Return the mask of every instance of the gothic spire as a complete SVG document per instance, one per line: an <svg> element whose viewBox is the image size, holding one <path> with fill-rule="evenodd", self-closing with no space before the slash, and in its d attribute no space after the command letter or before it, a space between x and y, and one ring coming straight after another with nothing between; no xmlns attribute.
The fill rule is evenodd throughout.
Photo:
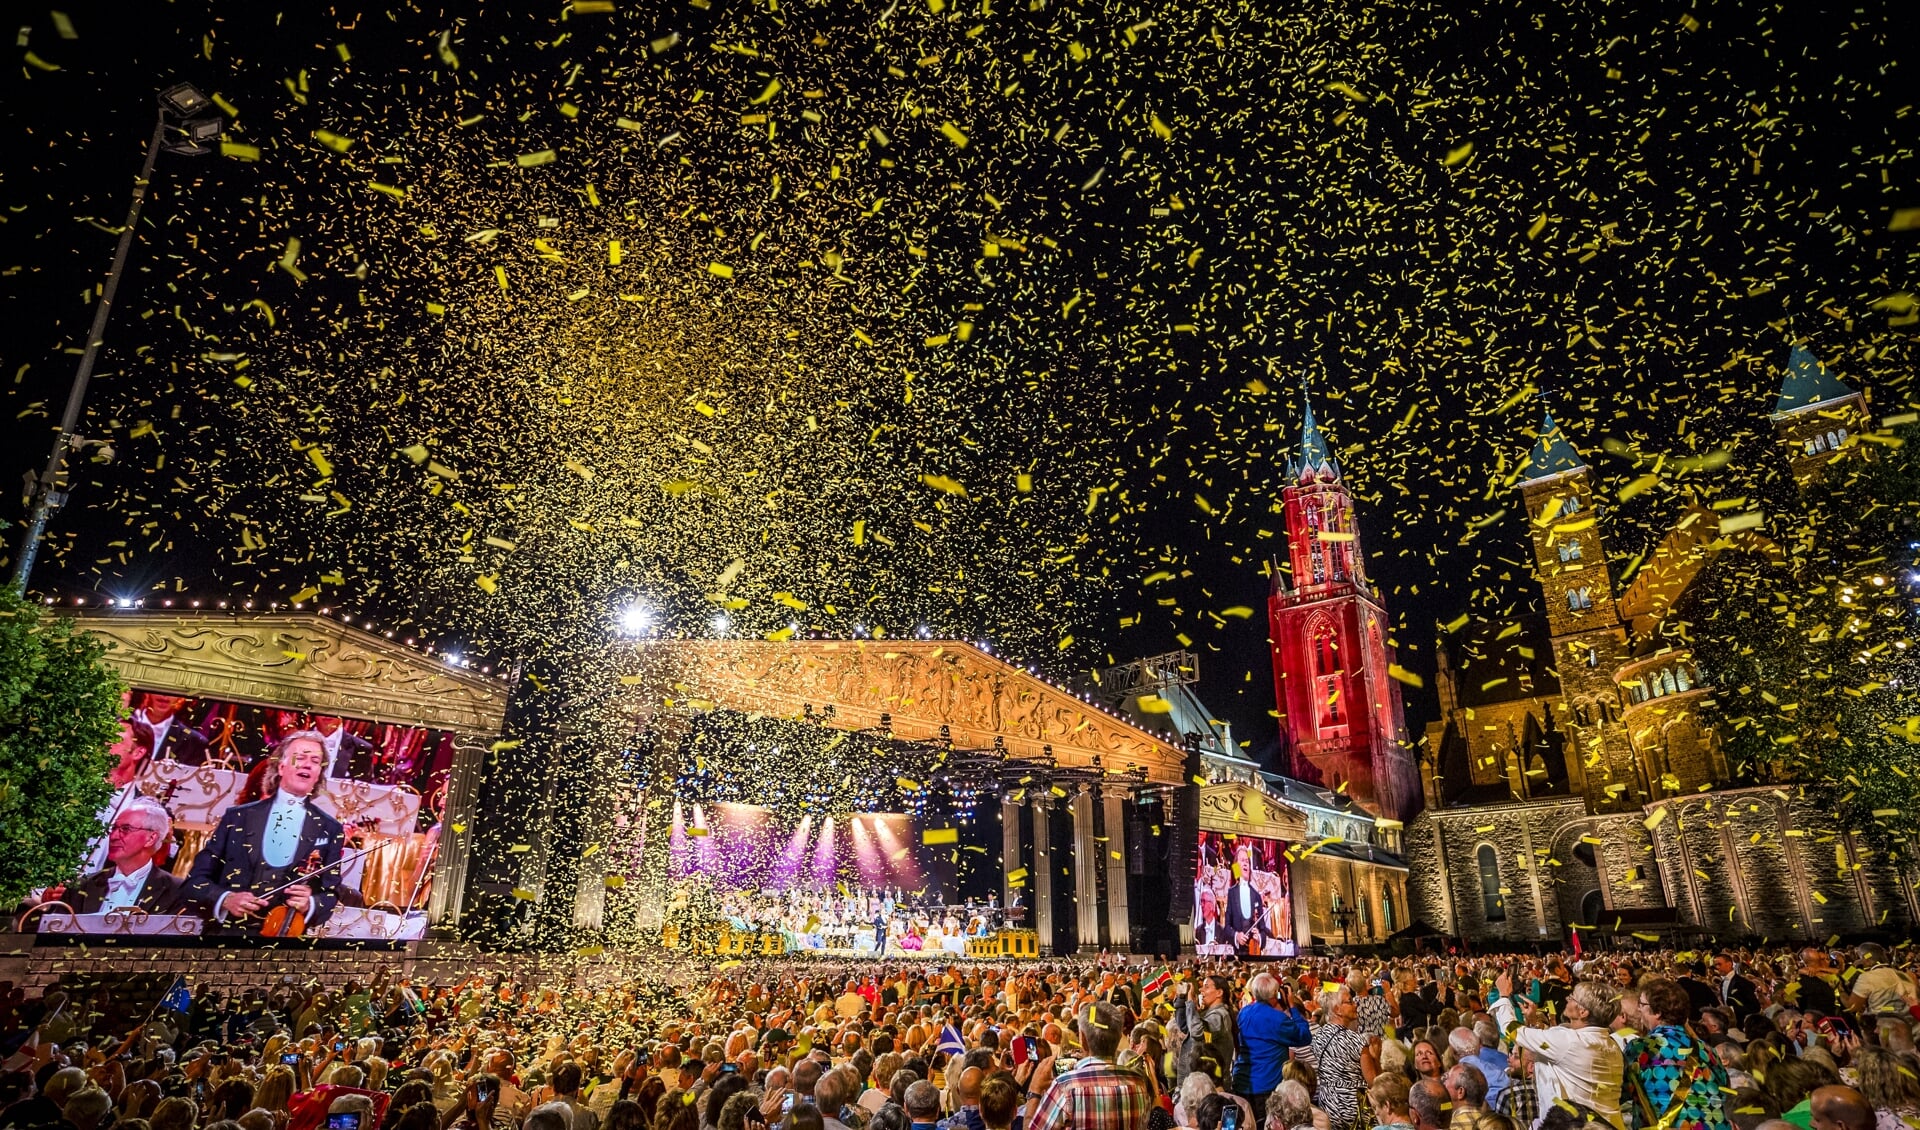
<svg viewBox="0 0 1920 1130"><path fill-rule="evenodd" d="M1569 442L1549 409L1543 409L1543 419L1534 445L1526 459L1522 472L1528 482L1584 468L1587 466Z"/></svg>
<svg viewBox="0 0 1920 1130"><path fill-rule="evenodd" d="M1340 468L1320 430L1313 411L1307 387L1303 380L1302 385L1303 417L1298 461L1289 459L1289 471L1293 478L1304 472L1317 472L1322 469L1327 469L1337 476Z"/></svg>
<svg viewBox="0 0 1920 1130"><path fill-rule="evenodd" d="M1858 395L1856 391L1837 378L1821 363L1804 342L1795 342L1792 346L1782 383L1772 414L1778 416Z"/></svg>

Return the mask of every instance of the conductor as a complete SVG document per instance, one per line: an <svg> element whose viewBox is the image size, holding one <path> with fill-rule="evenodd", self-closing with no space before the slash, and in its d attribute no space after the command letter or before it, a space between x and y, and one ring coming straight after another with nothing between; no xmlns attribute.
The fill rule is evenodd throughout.
<svg viewBox="0 0 1920 1130"><path fill-rule="evenodd" d="M272 796L227 810L196 857L185 885L190 896L212 908L216 921L227 924L262 913L279 900L305 915L310 928L325 922L337 904L338 871L330 868L273 896L266 894L299 878L315 853L323 865L338 864L343 848L342 825L313 804L312 793L325 774L329 760L326 737L315 730L303 730L286 735L274 748L274 761L264 782Z"/></svg>

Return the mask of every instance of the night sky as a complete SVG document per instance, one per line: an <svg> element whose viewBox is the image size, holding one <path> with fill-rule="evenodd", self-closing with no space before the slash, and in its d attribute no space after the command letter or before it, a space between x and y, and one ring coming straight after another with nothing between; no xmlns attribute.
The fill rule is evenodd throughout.
<svg viewBox="0 0 1920 1130"><path fill-rule="evenodd" d="M1513 479L1546 404L1601 473L1616 577L1688 502L1769 497L1782 478L1766 418L1790 340L1802 339L1886 414L1910 403L1920 198L1911 19L1901 5L1325 3L1295 11L1145 3L617 3L462 9L80 4L24 12L0 113L0 296L13 480L42 461L150 128L156 88L188 79L232 108L222 154L163 158L88 407L86 435L111 442L112 462L83 461L34 581L46 595L325 602L392 628L502 658L591 654L620 608L639 600L666 631L871 633L965 635L1064 679L1190 641L1203 662L1201 693L1257 750L1273 744L1263 562L1283 553L1276 502L1305 384L1356 491L1371 569L1397 622L1402 664L1430 677L1436 626L1468 613L1493 626L1536 610ZM1429 687L1407 692L1413 730L1434 713Z"/></svg>

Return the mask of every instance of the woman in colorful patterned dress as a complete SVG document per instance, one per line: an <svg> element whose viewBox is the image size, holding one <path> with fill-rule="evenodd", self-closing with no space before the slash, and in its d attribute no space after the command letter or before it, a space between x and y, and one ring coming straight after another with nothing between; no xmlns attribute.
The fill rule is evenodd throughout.
<svg viewBox="0 0 1920 1130"><path fill-rule="evenodd" d="M1730 1090L1726 1071L1710 1054L1706 1046L1692 1035L1684 1025L1692 1004L1684 988L1671 979L1653 979L1642 986L1637 1004L1648 1031L1631 1039L1625 1047L1626 1088L1622 1103L1635 1130L1723 1130L1730 1125L1724 1106Z"/></svg>

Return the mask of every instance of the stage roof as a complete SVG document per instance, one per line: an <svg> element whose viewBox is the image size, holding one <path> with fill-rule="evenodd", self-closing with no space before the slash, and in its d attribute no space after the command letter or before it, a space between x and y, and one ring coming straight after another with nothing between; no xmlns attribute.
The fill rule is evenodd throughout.
<svg viewBox="0 0 1920 1130"><path fill-rule="evenodd" d="M951 641L792 640L638 640L631 643L633 672L621 680L648 700L647 711L678 708L733 710L796 718L806 716L832 728L855 731L878 730L907 741L950 741L955 749L996 749L1015 759L1051 758L1060 769L1143 773L1149 782L1172 785L1183 781L1183 751L1110 711L968 643Z"/></svg>

